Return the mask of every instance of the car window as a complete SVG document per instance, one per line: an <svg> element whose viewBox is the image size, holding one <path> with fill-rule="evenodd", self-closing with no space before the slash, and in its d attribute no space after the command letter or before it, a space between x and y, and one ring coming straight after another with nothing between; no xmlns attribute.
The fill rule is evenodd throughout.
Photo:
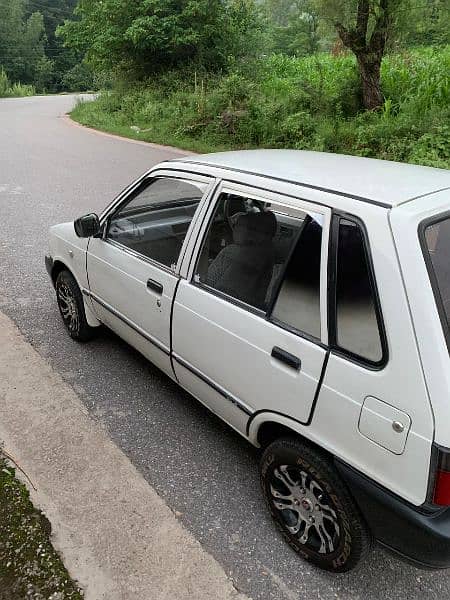
<svg viewBox="0 0 450 600"><path fill-rule="evenodd" d="M277 299L272 312L272 318L285 324L297 330L321 339L320 292L320 280L322 237L322 220L320 216L306 215L291 256L287 264Z"/></svg>
<svg viewBox="0 0 450 600"><path fill-rule="evenodd" d="M445 218L429 225L425 229L425 240L426 248L431 264L432 274L435 283L434 290L442 318L445 333L448 338L450 323L450 222L450 218Z"/></svg>
<svg viewBox="0 0 450 600"><path fill-rule="evenodd" d="M337 255L336 290L336 343L341 348L372 363L379 363L383 356L383 350L376 306L376 298L368 260L368 254L363 233L360 226L356 222L341 218L339 227Z"/></svg>
<svg viewBox="0 0 450 600"><path fill-rule="evenodd" d="M119 210L114 214L110 220L106 238L123 245L142 255L170 268L175 269L184 240L195 213L206 189L206 184L170 178L159 178L145 182Z"/></svg>
<svg viewBox="0 0 450 600"><path fill-rule="evenodd" d="M194 277L194 281L229 297L265 312L270 308L276 295L280 291L280 299L275 306L274 314L276 318L294 325L300 324L293 315L293 298L295 286L301 285L300 280L294 273L294 267L285 278L286 264L298 262L297 255L290 259L302 233L313 227L311 217L306 213L295 211L295 217L271 204L233 194L223 193L220 197L201 250ZM280 290L280 281L284 280Z"/></svg>

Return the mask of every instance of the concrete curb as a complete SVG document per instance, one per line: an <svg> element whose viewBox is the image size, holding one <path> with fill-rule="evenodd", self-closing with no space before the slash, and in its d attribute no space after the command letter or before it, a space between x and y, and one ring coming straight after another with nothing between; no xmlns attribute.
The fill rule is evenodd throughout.
<svg viewBox="0 0 450 600"><path fill-rule="evenodd" d="M245 600L246 596L239 593L222 568L183 527L169 508L137 471L128 459L91 418L75 393L32 347L8 318L0 311L0 438L36 486L38 491L31 490L32 501L46 514L53 526L53 543L62 555L69 572L84 588L87 600Z"/></svg>
<svg viewBox="0 0 450 600"><path fill-rule="evenodd" d="M187 156L198 155L198 153L190 151L186 151L176 147L156 144L155 143L138 140L106 132L80 124L72 119L68 113L62 116L65 123L85 131L98 135L111 138L116 140L128 142L133 144L146 146L150 148L162 151L170 152L173 154L177 154L181 156Z"/></svg>

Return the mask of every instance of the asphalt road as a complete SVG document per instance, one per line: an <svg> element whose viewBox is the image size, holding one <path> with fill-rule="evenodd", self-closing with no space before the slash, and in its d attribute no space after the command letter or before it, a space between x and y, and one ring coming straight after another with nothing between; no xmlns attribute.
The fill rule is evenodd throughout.
<svg viewBox="0 0 450 600"><path fill-rule="evenodd" d="M99 211L131 180L156 163L171 156L171 152L107 137L72 126L62 117L73 106L74 96L0 100L0 309L13 319L30 342L74 388L94 418L98 420L113 439L201 543L223 566L238 588L256 600L332 599L361 600L441 599L450 597L450 572L428 572L416 570L377 548L362 568L351 574L336 576L325 574L301 561L278 536L266 512L259 489L257 474L258 452L112 333L103 332L98 339L87 345L79 345L68 338L58 315L53 290L47 277L43 259L47 244L47 230L51 224L70 220L87 212Z"/></svg>

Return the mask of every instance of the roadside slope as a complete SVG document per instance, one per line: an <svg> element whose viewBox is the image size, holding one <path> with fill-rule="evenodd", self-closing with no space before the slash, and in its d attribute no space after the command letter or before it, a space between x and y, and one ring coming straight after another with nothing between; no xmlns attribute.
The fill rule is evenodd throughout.
<svg viewBox="0 0 450 600"><path fill-rule="evenodd" d="M55 548L60 551L71 575L77 579L84 589L88 600L164 600L211 600L246 600L237 592L221 567L182 526L172 512L107 435L88 415L85 408L74 392L32 347L25 340L10 320L0 311L0 438L5 444L5 449L13 455L38 489L32 493L33 502L48 516L53 528Z"/></svg>

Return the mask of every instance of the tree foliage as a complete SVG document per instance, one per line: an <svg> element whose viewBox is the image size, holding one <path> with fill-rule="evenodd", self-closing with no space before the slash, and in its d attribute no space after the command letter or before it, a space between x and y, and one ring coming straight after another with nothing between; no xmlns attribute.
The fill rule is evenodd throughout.
<svg viewBox="0 0 450 600"><path fill-rule="evenodd" d="M0 0L0 66L12 82L20 82L33 85L40 91L59 91L64 88L64 75L82 61L83 56L70 49L64 48L62 42L55 37L55 32L58 25L71 15L77 0ZM88 81L92 81L92 73L90 72Z"/></svg>
<svg viewBox="0 0 450 600"><path fill-rule="evenodd" d="M265 0L264 7L268 14L271 25L271 50L293 56L303 56L318 51L320 43L320 29L321 25L320 16L314 0Z"/></svg>
<svg viewBox="0 0 450 600"><path fill-rule="evenodd" d="M67 45L81 52L85 52L89 62L99 69L122 70L139 77L145 76L163 69L195 64L210 70L216 70L224 67L230 57L254 52L257 44L259 13L253 0L143 0L139 2L130 2L126 0L80 0L75 11L78 20L68 21L58 30Z"/></svg>
<svg viewBox="0 0 450 600"><path fill-rule="evenodd" d="M25 0L0 0L0 64L11 81L20 81L26 84L32 84L50 67L45 53L46 34L42 15L38 12L33 12L26 19Z"/></svg>

